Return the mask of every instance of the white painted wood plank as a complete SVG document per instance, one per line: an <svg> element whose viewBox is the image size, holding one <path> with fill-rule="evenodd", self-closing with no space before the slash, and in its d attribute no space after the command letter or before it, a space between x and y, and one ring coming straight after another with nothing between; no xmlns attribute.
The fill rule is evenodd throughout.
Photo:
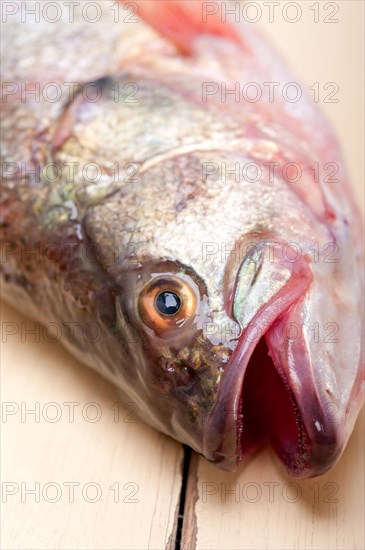
<svg viewBox="0 0 365 550"><path fill-rule="evenodd" d="M253 550L266 548L275 549L364 549L364 464L363 453L364 445L363 430L364 426L362 414L350 443L338 465L325 475L315 479L301 480L288 477L274 455L267 450L262 451L235 475L220 471L203 458L199 459L195 489L198 498L195 508L197 523L196 548L200 550L231 549ZM186 527L184 548L193 548L195 540L190 537L192 522Z"/></svg>
<svg viewBox="0 0 365 550"><path fill-rule="evenodd" d="M34 336L25 334L25 329L33 329L34 322L23 317L3 303L1 310L1 324L3 336L1 359L3 412L2 419L2 547L8 549L127 549L164 548L172 532L181 488L181 463L183 455L181 445L151 429L140 421L134 422L132 407L125 410L120 404L119 417L115 417L118 398L111 385L72 358L59 344L42 341L37 343ZM4 322L13 323L19 330L4 343ZM25 410L38 409L38 418ZM74 483L74 497L70 498L70 483ZM67 402L74 404L74 422L70 414L71 406ZM36 488L36 495L26 492ZM92 423L97 414L101 419ZM60 420L51 422L58 415Z"/></svg>

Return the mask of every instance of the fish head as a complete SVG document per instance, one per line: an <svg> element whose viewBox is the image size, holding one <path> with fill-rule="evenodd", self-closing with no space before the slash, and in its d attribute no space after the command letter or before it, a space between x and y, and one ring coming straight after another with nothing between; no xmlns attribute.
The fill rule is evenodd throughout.
<svg viewBox="0 0 365 550"><path fill-rule="evenodd" d="M341 250L342 257L335 263L324 263L323 254L330 238L327 226L320 223L280 176L274 183L263 177L253 183L242 168L253 162L253 140L229 140L236 130L214 112L204 112L178 93L145 80L143 85L138 74L139 89L145 92L144 100L136 103L114 102L109 86L99 104L90 106L79 98L57 128L54 138L58 159L63 163L82 158L84 163L95 158L111 167L118 163L118 182L110 169L106 178L91 183L77 175L73 191L84 210L83 237L97 247L98 282L91 316L99 322L104 336L97 353L104 372L120 389L125 400L134 400L143 419L162 431L187 444L224 469L231 470L268 440L292 475L307 476L322 474L338 459L350 435L361 400L362 376L358 369L360 353L360 320L348 312L357 311L356 292L349 294L347 279L356 267L350 250ZM255 143L266 159L275 154L275 141ZM320 250L321 262L313 259L314 244ZM122 76L120 82L128 85L128 76ZM152 136L145 124L156 129ZM124 86L124 100L130 91ZM161 119L170 121L167 129Z"/></svg>
<svg viewBox="0 0 365 550"><path fill-rule="evenodd" d="M103 265L119 284L116 300L117 323L122 332L127 326L137 338L129 344L131 377L124 375L120 386L129 388L138 401L143 418L161 430L192 447L223 468L233 469L263 443L269 441L292 475L305 476L322 474L338 459L348 438L361 398L362 381L358 369L360 351L358 319L348 314L358 307L345 287L352 260L343 256L339 264L317 265L311 261L309 250L312 242L303 237L294 242L283 237L264 216L265 201L273 202L273 191L267 185L253 191L251 185L242 180L239 192L233 177L220 192L221 182L207 178L202 190L201 165L219 156L220 162L247 161L238 155L205 152L185 155L166 160L139 175L139 183L132 193L131 205L138 200L136 196L151 197L148 215L140 217L131 224L130 212L123 208L125 197L118 197L90 211L87 221L89 234L101 245ZM117 259L108 257L106 243L122 243L128 252ZM108 236L100 236L101 220L112 220L106 229ZM172 173L177 174L178 184L167 185ZM130 226L129 234L119 228Z"/></svg>

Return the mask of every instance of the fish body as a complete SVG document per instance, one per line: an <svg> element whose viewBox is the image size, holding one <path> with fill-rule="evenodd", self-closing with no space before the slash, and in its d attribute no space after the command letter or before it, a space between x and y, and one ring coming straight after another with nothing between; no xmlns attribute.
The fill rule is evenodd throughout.
<svg viewBox="0 0 365 550"><path fill-rule="evenodd" d="M4 25L2 156L3 181L1 195L2 295L19 309L44 323L57 323L63 344L81 360L115 384L124 399L136 402L143 420L191 447L221 467L232 471L260 445L268 440L293 476L319 475L336 463L350 435L363 399L361 278L362 250L359 241L361 225L340 151L331 129L310 98L303 93L298 101L284 98L284 87L294 79L266 41L249 26L222 23L216 14L202 13L201 2L141 2L121 7L117 22L114 2L98 2L101 16L96 25L86 21L81 6L75 6L71 25L69 9L59 2L61 17L56 23L22 17L20 4ZM248 100L242 101L241 85L254 82ZM334 177L317 176L324 166L336 172ZM275 102L269 83L278 83ZM251 100L256 88L263 93L258 100Z"/></svg>

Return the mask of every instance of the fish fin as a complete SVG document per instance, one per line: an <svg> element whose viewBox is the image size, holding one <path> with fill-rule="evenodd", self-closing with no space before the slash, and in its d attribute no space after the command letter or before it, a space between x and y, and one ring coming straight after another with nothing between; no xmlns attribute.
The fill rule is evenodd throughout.
<svg viewBox="0 0 365 550"><path fill-rule="evenodd" d="M209 3L198 0L165 0L157 2L141 0L133 1L133 5L137 5L138 9L135 14L140 16L145 22L151 26L164 37L176 45L182 54L190 56L193 52L193 43L195 38L205 34L209 34L225 38L242 45L242 41L234 26L227 22L223 23L221 19L219 9L215 2L208 6ZM128 0L118 0L127 6L131 4ZM212 9L208 11L208 7Z"/></svg>

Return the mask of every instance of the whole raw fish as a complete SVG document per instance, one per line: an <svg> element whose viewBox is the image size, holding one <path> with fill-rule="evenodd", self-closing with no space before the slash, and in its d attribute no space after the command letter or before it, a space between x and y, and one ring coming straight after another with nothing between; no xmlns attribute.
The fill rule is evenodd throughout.
<svg viewBox="0 0 365 550"><path fill-rule="evenodd" d="M2 81L2 190L1 195L2 295L20 310L55 328L69 351L114 383L127 401L134 400L146 422L198 451L222 468L233 469L263 442L268 440L293 476L320 475L335 463L346 445L362 402L364 376L361 367L362 334L361 225L339 148L326 121L265 40L251 26L222 19L217 2L162 2L93 2L94 8L83 9L87 3L58 2L59 10L32 15L38 2L4 2Z"/></svg>

